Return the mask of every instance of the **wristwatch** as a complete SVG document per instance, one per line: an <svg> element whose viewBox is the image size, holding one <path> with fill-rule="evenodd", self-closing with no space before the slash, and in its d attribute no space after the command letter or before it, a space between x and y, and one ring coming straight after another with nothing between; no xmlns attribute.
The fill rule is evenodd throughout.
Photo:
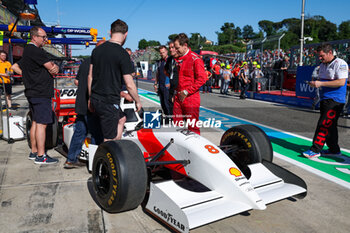
<svg viewBox="0 0 350 233"><path fill-rule="evenodd" d="M187 90L183 90L183 92L185 95L186 97L188 95L188 91Z"/></svg>

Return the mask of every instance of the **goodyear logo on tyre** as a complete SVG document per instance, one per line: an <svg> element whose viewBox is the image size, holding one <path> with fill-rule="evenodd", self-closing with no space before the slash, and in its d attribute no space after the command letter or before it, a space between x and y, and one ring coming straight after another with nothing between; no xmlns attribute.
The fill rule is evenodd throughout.
<svg viewBox="0 0 350 233"><path fill-rule="evenodd" d="M113 182L112 187L112 192L110 197L108 201L108 205L112 205L114 200L115 200L117 193L117 182L118 184L117 177L117 173L115 165L113 159L112 155L109 153L106 154L106 155L109 161L112 173L112 178Z"/></svg>
<svg viewBox="0 0 350 233"><path fill-rule="evenodd" d="M235 136L241 138L245 143L247 147L247 148L251 148L252 147L251 143L245 135L237 131L233 131L232 133L232 131L228 133L223 136L222 141L226 141L226 139L232 136Z"/></svg>

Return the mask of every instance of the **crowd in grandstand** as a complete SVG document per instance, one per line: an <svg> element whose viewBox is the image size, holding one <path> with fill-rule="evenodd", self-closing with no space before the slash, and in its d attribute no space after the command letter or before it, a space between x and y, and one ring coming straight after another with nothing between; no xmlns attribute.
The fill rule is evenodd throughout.
<svg viewBox="0 0 350 233"><path fill-rule="evenodd" d="M219 89L221 94L229 94L230 89L232 94L233 92L241 93L240 98L245 99L245 91L283 90L283 83L288 72L295 72L300 60L300 57L298 48L292 48L289 50L277 49L271 50L267 49L262 52L259 50L251 50L246 53L234 53L215 56L207 56L201 57L204 61L207 72L208 80L201 89L202 93L206 93L211 92L215 88ZM303 65L310 66L317 66L320 62L317 54L316 47L309 46L303 49ZM350 46L345 42L334 47L334 55L350 63ZM149 50L137 50L133 53L132 58L148 55Z"/></svg>

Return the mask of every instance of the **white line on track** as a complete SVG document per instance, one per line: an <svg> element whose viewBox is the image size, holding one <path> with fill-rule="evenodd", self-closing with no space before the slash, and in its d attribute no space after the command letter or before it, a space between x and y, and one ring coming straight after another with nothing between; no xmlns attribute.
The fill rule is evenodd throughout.
<svg viewBox="0 0 350 233"><path fill-rule="evenodd" d="M290 158L278 153L274 152L274 156L280 159L290 163L306 170L321 177L330 181L338 184L346 188L350 189L350 183L347 182L329 174L321 171L312 167Z"/></svg>

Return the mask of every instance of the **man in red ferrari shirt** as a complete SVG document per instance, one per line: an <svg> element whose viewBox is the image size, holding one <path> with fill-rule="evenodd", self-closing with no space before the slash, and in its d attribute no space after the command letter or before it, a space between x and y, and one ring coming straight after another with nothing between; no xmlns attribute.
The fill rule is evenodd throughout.
<svg viewBox="0 0 350 233"><path fill-rule="evenodd" d="M207 76L204 68L204 64L202 59L195 53L191 51L188 45L189 40L186 34L181 33L176 36L174 42L175 48L179 56L177 59L179 74L178 86L176 90L177 92L175 96L173 112L173 121L178 122L182 120L190 120L190 122L196 121L193 125L189 124L188 129L200 135L200 131L196 124L199 118L200 96L199 92L199 88L207 81Z"/></svg>

